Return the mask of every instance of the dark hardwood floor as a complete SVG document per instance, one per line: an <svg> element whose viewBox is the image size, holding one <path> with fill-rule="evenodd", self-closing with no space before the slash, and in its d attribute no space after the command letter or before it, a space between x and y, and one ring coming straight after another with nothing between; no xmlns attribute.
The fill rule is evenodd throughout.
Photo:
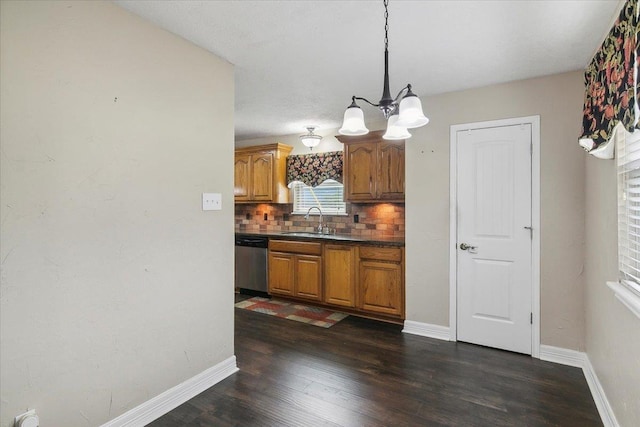
<svg viewBox="0 0 640 427"><path fill-rule="evenodd" d="M329 329L321 328L236 308L235 352L240 371L209 389L152 423L154 427L177 426L524 426L601 426L601 421L581 370L538 360L527 356L463 343L453 343L400 333L402 327L351 316Z"/></svg>

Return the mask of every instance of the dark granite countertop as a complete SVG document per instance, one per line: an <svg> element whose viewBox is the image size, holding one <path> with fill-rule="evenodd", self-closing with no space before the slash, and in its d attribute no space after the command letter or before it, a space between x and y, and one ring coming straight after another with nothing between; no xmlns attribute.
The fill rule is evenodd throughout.
<svg viewBox="0 0 640 427"><path fill-rule="evenodd" d="M284 231L280 232L274 231L266 232L244 231L235 231L236 236L255 236L266 237L272 239L280 239L306 241L319 241L334 242L353 243L373 245L404 247L405 243L404 237L384 237L362 236L355 236L343 234L321 234L305 232Z"/></svg>

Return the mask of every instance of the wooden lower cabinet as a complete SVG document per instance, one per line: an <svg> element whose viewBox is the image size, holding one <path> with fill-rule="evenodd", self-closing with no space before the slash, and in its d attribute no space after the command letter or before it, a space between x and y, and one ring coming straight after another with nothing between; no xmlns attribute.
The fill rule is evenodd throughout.
<svg viewBox="0 0 640 427"><path fill-rule="evenodd" d="M320 256L310 255L297 255L295 258L295 294L297 297L320 301L322 298L322 260Z"/></svg>
<svg viewBox="0 0 640 427"><path fill-rule="evenodd" d="M273 240L269 242L269 292L275 296L298 298L313 301L336 308L341 308L350 313L395 321L404 320L404 249L397 247L384 247L344 244Z"/></svg>
<svg viewBox="0 0 640 427"><path fill-rule="evenodd" d="M325 244L323 253L324 269L324 288L325 294L324 302L328 304L352 308L356 306L356 247L348 245Z"/></svg>
<svg viewBox="0 0 640 427"><path fill-rule="evenodd" d="M404 252L402 248L380 247L367 246L360 248L359 265L359 288L360 292L359 307L364 311L387 315L404 317Z"/></svg>
<svg viewBox="0 0 640 427"><path fill-rule="evenodd" d="M402 271L401 264L368 260L361 260L359 267L361 298L361 308L366 311L392 315L400 315L402 312L402 294L401 290L402 280Z"/></svg>
<svg viewBox="0 0 640 427"><path fill-rule="evenodd" d="M268 270L269 292L274 295L288 296L317 301L322 301L322 269L321 244L304 242L270 241L270 246L268 260Z"/></svg>
<svg viewBox="0 0 640 427"><path fill-rule="evenodd" d="M294 296L295 259L294 255L288 253L270 252L269 251L268 263L269 267L268 274L269 289L270 293L283 295Z"/></svg>

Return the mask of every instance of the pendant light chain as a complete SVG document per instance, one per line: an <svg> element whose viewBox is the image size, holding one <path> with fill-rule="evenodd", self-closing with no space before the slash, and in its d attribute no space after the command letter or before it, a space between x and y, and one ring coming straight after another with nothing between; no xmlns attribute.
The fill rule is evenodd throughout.
<svg viewBox="0 0 640 427"><path fill-rule="evenodd" d="M388 0L384 0L385 14L385 49L388 49L388 28L389 30L388 21Z"/></svg>

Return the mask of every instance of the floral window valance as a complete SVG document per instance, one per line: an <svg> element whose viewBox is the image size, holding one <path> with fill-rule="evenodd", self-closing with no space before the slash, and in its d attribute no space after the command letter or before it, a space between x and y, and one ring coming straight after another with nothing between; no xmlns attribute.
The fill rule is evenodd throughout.
<svg viewBox="0 0 640 427"><path fill-rule="evenodd" d="M313 187L317 186L326 180L331 179L343 183L343 151L337 151L335 152L316 153L303 155L291 155L287 157L287 185L294 181L299 181L309 186Z"/></svg>
<svg viewBox="0 0 640 427"><path fill-rule="evenodd" d="M628 132L633 132L638 126L638 94L640 90L637 73L640 57L638 53L639 45L638 0L627 0L622 9L618 18L610 32L586 69L584 77L586 91L583 112L583 124L580 145L592 154L604 158L613 158L613 138L619 125L623 126Z"/></svg>

